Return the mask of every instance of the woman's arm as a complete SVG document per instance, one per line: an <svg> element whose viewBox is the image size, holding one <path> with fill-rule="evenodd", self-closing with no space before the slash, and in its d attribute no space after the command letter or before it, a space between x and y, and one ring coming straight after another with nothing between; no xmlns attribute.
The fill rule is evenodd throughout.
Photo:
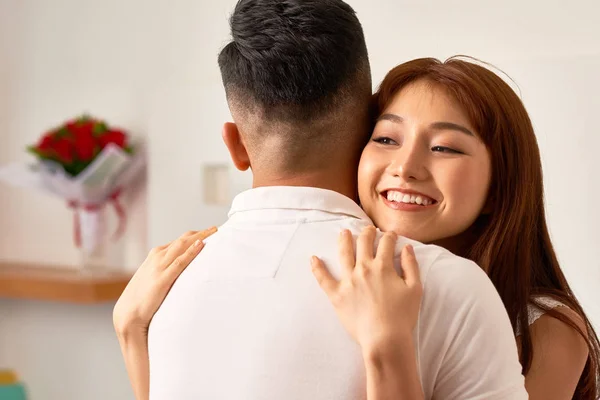
<svg viewBox="0 0 600 400"><path fill-rule="evenodd" d="M135 399L140 400L145 400L149 399L149 365L147 341L147 333L141 330L126 332L117 332L117 334L129 379L134 392Z"/></svg>
<svg viewBox="0 0 600 400"><path fill-rule="evenodd" d="M533 354L532 365L525 378L525 384L531 400L568 400L572 399L578 382L585 366L589 353L586 341L576 330L563 322L546 314L541 317L531 325L530 329L533 347ZM576 322L581 330L586 333L586 328L580 317L573 311L565 307L559 307L557 310L563 313L567 317Z"/></svg>
<svg viewBox="0 0 600 400"><path fill-rule="evenodd" d="M375 255L373 250L377 230L372 227L365 229L357 240L356 256L352 236L348 230L341 233L340 240L340 259L342 267L342 277L340 281L333 277L322 262L316 257L312 258L313 274L329 298L340 320L345 328L358 343L363 353L367 377L367 400L386 400L405 399L418 400L424 397L417 369L415 349L412 337L418 317L423 288L420 279L418 265L411 246L407 246L402 250L401 261L404 277L399 276L394 267L394 256L397 237L392 233L387 233L381 238Z"/></svg>
<svg viewBox="0 0 600 400"><path fill-rule="evenodd" d="M152 250L144 262L135 273L117 302L113 311L113 321L131 384L137 400L147 400L149 396L149 365L147 341L148 328L153 317L167 295L174 282L201 250L203 246L202 240L216 232L216 228L212 228L205 231L197 232L188 232L175 241Z"/></svg>
<svg viewBox="0 0 600 400"><path fill-rule="evenodd" d="M415 349L411 334L406 337L400 339L397 346L374 351L364 355L367 381L367 400L379 400L412 399L416 400L425 399L419 378L417 366Z"/></svg>

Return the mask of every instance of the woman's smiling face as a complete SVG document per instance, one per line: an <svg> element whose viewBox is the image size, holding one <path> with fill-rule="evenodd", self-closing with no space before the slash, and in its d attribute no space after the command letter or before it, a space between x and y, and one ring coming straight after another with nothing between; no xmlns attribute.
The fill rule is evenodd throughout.
<svg viewBox="0 0 600 400"><path fill-rule="evenodd" d="M483 211L486 203L491 177L491 163L488 151L457 102L440 87L423 80L409 84L396 95L379 117L371 139L363 151L359 167L358 180L360 202L366 212L381 230L390 231L426 243L441 243L466 231Z"/></svg>

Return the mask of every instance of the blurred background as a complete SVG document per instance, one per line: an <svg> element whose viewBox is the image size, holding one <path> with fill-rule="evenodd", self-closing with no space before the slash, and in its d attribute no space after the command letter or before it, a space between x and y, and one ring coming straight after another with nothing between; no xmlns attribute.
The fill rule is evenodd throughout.
<svg viewBox="0 0 600 400"><path fill-rule="evenodd" d="M230 119L216 61L217 53L229 38L228 17L235 4L235 0L51 0L0 0L0 164L31 159L24 149L50 127L69 117L86 111L98 115L146 140L149 150L147 182L141 191L127 198L128 220L122 269L132 271L142 262L150 248L173 239L188 229L201 229L224 222L232 196L251 186L250 176L233 170L220 135L222 123ZM548 214L551 232L564 272L596 327L600 330L600 224L598 163L600 148L598 113L600 109L600 3L596 0L553 1L541 0L492 2L475 0L458 1L348 0L363 23L369 48L375 85L396 64L418 57L446 58L456 54L473 56L497 66L512 78L511 85L520 93L533 120L543 156ZM0 299L0 367L12 368L22 377L32 400L124 400L133 398L112 326L112 302L90 306L29 300ZM77 252L72 243L71 212L61 200L0 184L0 260L66 265L76 262Z"/></svg>

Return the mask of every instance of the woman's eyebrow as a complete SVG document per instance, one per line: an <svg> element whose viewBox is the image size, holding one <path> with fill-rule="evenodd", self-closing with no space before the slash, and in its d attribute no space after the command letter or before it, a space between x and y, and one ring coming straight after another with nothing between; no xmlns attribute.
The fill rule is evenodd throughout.
<svg viewBox="0 0 600 400"><path fill-rule="evenodd" d="M465 127L461 125L449 122L435 122L430 125L430 128L436 130L453 130L461 132L467 134L467 135L475 137L475 136L470 130Z"/></svg>

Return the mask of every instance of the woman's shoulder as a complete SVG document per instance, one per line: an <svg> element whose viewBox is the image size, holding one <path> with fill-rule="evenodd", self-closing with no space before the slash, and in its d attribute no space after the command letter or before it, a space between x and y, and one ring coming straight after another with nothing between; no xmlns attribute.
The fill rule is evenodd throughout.
<svg viewBox="0 0 600 400"><path fill-rule="evenodd" d="M547 321L544 325L549 324L553 325L558 324L569 326L562 321L549 315L548 314L548 310L554 310L567 318L581 328L583 332L586 332L586 327L584 322L580 315L569 307L565 303L554 297L541 295L536 295L531 297L530 301L527 308L528 316L528 325L532 326L538 322L543 317L542 322ZM520 325L517 328L517 336L519 336L521 332Z"/></svg>
<svg viewBox="0 0 600 400"><path fill-rule="evenodd" d="M563 396L553 398L570 398L576 386L580 379L589 356L589 350L586 340L573 326L557 316L558 313L579 328L586 335L587 331L584 321L578 313L557 299L544 297L533 299L530 306L529 319L533 357L531 366L527 376L530 395L536 394L536 398L549 398L550 394L554 396ZM553 310L551 314L545 310Z"/></svg>
<svg viewBox="0 0 600 400"><path fill-rule="evenodd" d="M562 302L557 299L553 297L547 296L532 296L527 308L528 314L528 323L530 326L536 322L540 318L547 313L547 311L551 309L555 309L563 314L566 311L570 311L574 313L571 309Z"/></svg>

